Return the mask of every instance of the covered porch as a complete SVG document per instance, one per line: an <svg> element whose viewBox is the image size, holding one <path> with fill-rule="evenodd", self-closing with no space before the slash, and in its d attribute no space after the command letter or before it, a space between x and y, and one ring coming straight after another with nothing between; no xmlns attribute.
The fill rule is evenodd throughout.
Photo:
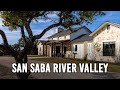
<svg viewBox="0 0 120 90"><path fill-rule="evenodd" d="M47 51L47 56L54 57L65 57L66 52L71 50L70 40L60 40L62 41L54 40L50 40L52 41L48 41L46 44L46 49L47 47L46 51L47 49L46 53Z"/></svg>

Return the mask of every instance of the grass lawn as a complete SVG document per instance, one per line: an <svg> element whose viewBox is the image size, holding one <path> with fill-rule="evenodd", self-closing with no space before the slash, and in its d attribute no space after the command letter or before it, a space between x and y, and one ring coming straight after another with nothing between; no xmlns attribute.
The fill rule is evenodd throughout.
<svg viewBox="0 0 120 90"><path fill-rule="evenodd" d="M71 59L57 58L35 58L30 60L35 60L42 61L50 63L77 63L75 64L84 63L99 63L101 62L90 61L86 61L75 59L76 60L72 59ZM120 64L109 63L108 67L108 71L111 72L119 72L120 74Z"/></svg>

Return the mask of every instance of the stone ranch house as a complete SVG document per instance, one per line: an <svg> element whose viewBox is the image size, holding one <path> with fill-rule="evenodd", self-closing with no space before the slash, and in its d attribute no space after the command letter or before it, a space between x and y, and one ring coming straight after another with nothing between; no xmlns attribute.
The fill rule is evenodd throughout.
<svg viewBox="0 0 120 90"><path fill-rule="evenodd" d="M91 32L87 27L83 26L83 27L70 30L63 30L62 28L58 28L56 33L53 35L49 37L47 41L41 41L40 39L38 46L38 55L41 55L51 57L58 57L71 58L75 58L83 60L88 59L86 60L100 61L109 62L120 63L120 25L108 22L105 22L97 28L94 32ZM41 46L41 50L40 48Z"/></svg>

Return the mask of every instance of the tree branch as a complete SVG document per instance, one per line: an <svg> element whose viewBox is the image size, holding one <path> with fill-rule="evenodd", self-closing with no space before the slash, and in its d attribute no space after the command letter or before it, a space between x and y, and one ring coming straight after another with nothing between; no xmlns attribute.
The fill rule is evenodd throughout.
<svg viewBox="0 0 120 90"><path fill-rule="evenodd" d="M22 27L21 25L21 36L23 40L24 44L25 47L26 41L24 29L23 25Z"/></svg>
<svg viewBox="0 0 120 90"><path fill-rule="evenodd" d="M30 23L33 18L36 17L42 16L48 11L43 11L43 12L39 14L36 16L33 15L28 21Z"/></svg>
<svg viewBox="0 0 120 90"><path fill-rule="evenodd" d="M33 36L33 34L29 23L26 21L25 26L26 29L30 38L34 37Z"/></svg>
<svg viewBox="0 0 120 90"><path fill-rule="evenodd" d="M23 12L22 19L23 25L24 25L29 36L31 39L33 36L33 35L32 31L30 27L30 24L27 20L24 13Z"/></svg>
<svg viewBox="0 0 120 90"><path fill-rule="evenodd" d="M1 37L2 35L3 42L5 46L8 46L8 42L5 34L1 29L0 32Z"/></svg>
<svg viewBox="0 0 120 90"><path fill-rule="evenodd" d="M39 34L34 36L34 39L39 39L48 31L54 27L56 27L60 25L62 23L58 22L60 23L53 24L48 27L42 31L43 32Z"/></svg>
<svg viewBox="0 0 120 90"><path fill-rule="evenodd" d="M3 50L6 51L10 54L15 57L18 55L18 52L11 48L10 47L7 40L5 33L1 30L0 29L0 34L2 37L4 45L1 45L0 48L1 48L5 49Z"/></svg>
<svg viewBox="0 0 120 90"><path fill-rule="evenodd" d="M28 42L26 44L23 50L19 53L19 56L18 59L23 59L25 54L26 55L29 52L34 45L33 43L35 41L35 39L38 39L42 37L48 30L50 30L51 28L58 26L61 24L60 22L58 23L50 25L50 26L43 30L43 32L38 35L36 35L34 37L28 40ZM31 39L33 39L31 40ZM32 41L32 40L34 40Z"/></svg>
<svg viewBox="0 0 120 90"><path fill-rule="evenodd" d="M24 30L24 26L23 25L19 25L15 23L12 23L15 25L21 28L21 36L24 42L25 45L26 42Z"/></svg>
<svg viewBox="0 0 120 90"><path fill-rule="evenodd" d="M0 49L3 50L5 50L4 45L0 45Z"/></svg>
<svg viewBox="0 0 120 90"><path fill-rule="evenodd" d="M24 47L24 49L19 52L19 57L16 57L20 60L23 59L25 55L27 55L29 51L30 51L33 46L33 45L30 39L28 40L30 41L27 41Z"/></svg>

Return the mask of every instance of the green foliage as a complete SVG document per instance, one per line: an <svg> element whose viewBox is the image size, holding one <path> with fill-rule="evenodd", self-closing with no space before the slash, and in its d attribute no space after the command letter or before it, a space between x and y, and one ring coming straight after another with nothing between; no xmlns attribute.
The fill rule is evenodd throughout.
<svg viewBox="0 0 120 90"><path fill-rule="evenodd" d="M13 23L20 24L22 24L22 22L19 16L14 13L11 11L1 11L1 18L3 18L3 21L2 21L4 25L4 26L8 26L10 28L8 29L12 31L13 30L17 30L18 26Z"/></svg>
<svg viewBox="0 0 120 90"><path fill-rule="evenodd" d="M65 11L64 13L63 11L62 17L64 17L63 22L63 24L62 25L66 28L70 27L74 25L82 25L84 23L88 24L95 20L96 15L97 16L101 16L106 14L105 13L101 11Z"/></svg>
<svg viewBox="0 0 120 90"><path fill-rule="evenodd" d="M43 11L2 11L1 10L0 15L3 20L2 23L3 21L4 26L8 26L10 28L8 29L12 31L13 30L17 30L17 29L21 24L22 26L24 22L23 21L23 16L25 16L25 19L30 20L30 19L38 21L37 20L38 18L41 13L43 13ZM42 15L44 16L47 14Z"/></svg>
<svg viewBox="0 0 120 90"><path fill-rule="evenodd" d="M96 15L97 16L101 16L106 14L102 11L1 11L1 13L0 14L3 19L3 22L4 26L8 26L10 30L17 30L18 26L18 25L22 25L23 24L22 20L23 18L21 17L25 16L25 17L28 21L31 20L31 21L33 20L37 21L40 17L41 18L45 20L49 19L53 19L48 17L50 16L47 15L52 14L56 14L54 15L58 16L58 21L60 17L62 24L61 22L61 26L65 27L66 28L70 27L74 25L82 25L84 23L88 24L95 20Z"/></svg>

